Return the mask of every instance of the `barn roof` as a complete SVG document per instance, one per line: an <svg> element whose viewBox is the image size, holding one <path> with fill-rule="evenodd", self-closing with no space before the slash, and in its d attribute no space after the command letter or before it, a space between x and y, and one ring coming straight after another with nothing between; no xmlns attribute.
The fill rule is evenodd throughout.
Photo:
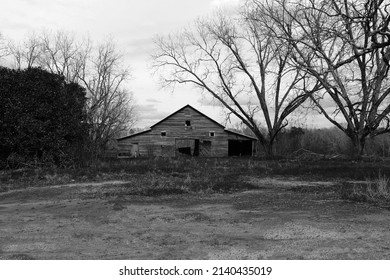
<svg viewBox="0 0 390 280"><path fill-rule="evenodd" d="M119 140L123 140L139 135L146 133L151 131L151 129L150 129L143 131L139 132L126 136L118 138L117 137L118 142Z"/></svg>
<svg viewBox="0 0 390 280"><path fill-rule="evenodd" d="M153 125L150 127L152 128L157 125L163 122L167 119L171 117L181 111L188 107L200 114L211 121L216 124L222 128L224 128L224 126L219 123L206 115L199 111L190 105L188 103L187 105L183 107L171 114L166 117Z"/></svg>
<svg viewBox="0 0 390 280"><path fill-rule="evenodd" d="M225 132L233 134L244 137L248 138L252 140L256 140L258 139L252 136L247 135L233 131L225 128L225 130L224 128Z"/></svg>
<svg viewBox="0 0 390 280"><path fill-rule="evenodd" d="M195 111L212 122L224 129L225 132L247 138L253 140L257 140L257 138L243 134L233 131L227 129L222 125L216 121L201 112L190 105L188 103L187 105L174 112L156 123L150 127L150 129L136 133L134 134L119 138L117 138L118 141L127 139L136 136L149 132L153 129L152 128L163 122L174 115L186 108L188 107Z"/></svg>

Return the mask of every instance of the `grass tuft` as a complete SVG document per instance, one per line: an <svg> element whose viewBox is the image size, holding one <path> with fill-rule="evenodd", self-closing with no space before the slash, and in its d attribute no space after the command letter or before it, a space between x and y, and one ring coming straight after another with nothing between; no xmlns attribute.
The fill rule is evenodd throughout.
<svg viewBox="0 0 390 280"><path fill-rule="evenodd" d="M354 201L363 202L369 202L378 203L386 201L390 201L390 179L388 176L379 173L374 179L368 179L364 182L356 183L345 183L342 189L341 194L342 198Z"/></svg>

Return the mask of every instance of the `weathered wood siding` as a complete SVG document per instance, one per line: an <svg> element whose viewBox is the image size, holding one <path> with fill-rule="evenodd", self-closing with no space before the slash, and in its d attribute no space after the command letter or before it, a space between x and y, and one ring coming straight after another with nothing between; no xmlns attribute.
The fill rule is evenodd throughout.
<svg viewBox="0 0 390 280"><path fill-rule="evenodd" d="M154 142L152 138L149 134L151 132L147 132L142 134L134 136L130 138L125 139L118 141L118 147L121 152L127 152L131 153L132 156L153 156L154 154L152 150L151 149L154 144ZM134 145L138 145L138 150L136 153L134 150Z"/></svg>
<svg viewBox="0 0 390 280"><path fill-rule="evenodd" d="M126 138L118 141L118 146L121 151L133 151L133 144L138 144L138 148L139 156L179 156L177 145L183 145L181 140L186 140L189 142L199 139L199 156L228 156L228 139L243 140L248 140L248 138L225 131L223 126L218 124L196 111L189 107L185 107L162 121L151 127L150 131ZM191 125L186 127L186 121L190 121ZM166 136L161 136L161 132L166 132ZM210 132L214 132L214 136L210 136ZM194 144L189 144L193 148Z"/></svg>

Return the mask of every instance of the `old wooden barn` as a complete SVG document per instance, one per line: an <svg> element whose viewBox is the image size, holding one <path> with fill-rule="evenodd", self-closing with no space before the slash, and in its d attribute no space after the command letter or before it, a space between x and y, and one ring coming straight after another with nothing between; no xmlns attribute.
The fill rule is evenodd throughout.
<svg viewBox="0 0 390 280"><path fill-rule="evenodd" d="M221 157L226 156L252 156L255 145L256 138L231 131L209 117L189 105L188 104L155 124L148 130L124 137L118 139L119 156L123 157L154 156L172 157L181 155Z"/></svg>

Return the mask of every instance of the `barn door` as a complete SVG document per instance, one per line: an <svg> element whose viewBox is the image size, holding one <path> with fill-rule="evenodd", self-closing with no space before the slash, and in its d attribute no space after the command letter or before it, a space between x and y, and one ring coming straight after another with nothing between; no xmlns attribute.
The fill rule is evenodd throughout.
<svg viewBox="0 0 390 280"><path fill-rule="evenodd" d="M200 156L205 156L203 157L212 156L212 142L210 141L205 140L200 143L200 147L199 152Z"/></svg>
<svg viewBox="0 0 390 280"><path fill-rule="evenodd" d="M139 157L139 144L137 143L133 144L132 143L131 152L131 156L134 157Z"/></svg>
<svg viewBox="0 0 390 280"><path fill-rule="evenodd" d="M180 156L181 155L187 155L191 156L195 155L199 155L199 140L193 139L177 139L175 140L176 150L176 155ZM196 143L197 141L197 145Z"/></svg>

